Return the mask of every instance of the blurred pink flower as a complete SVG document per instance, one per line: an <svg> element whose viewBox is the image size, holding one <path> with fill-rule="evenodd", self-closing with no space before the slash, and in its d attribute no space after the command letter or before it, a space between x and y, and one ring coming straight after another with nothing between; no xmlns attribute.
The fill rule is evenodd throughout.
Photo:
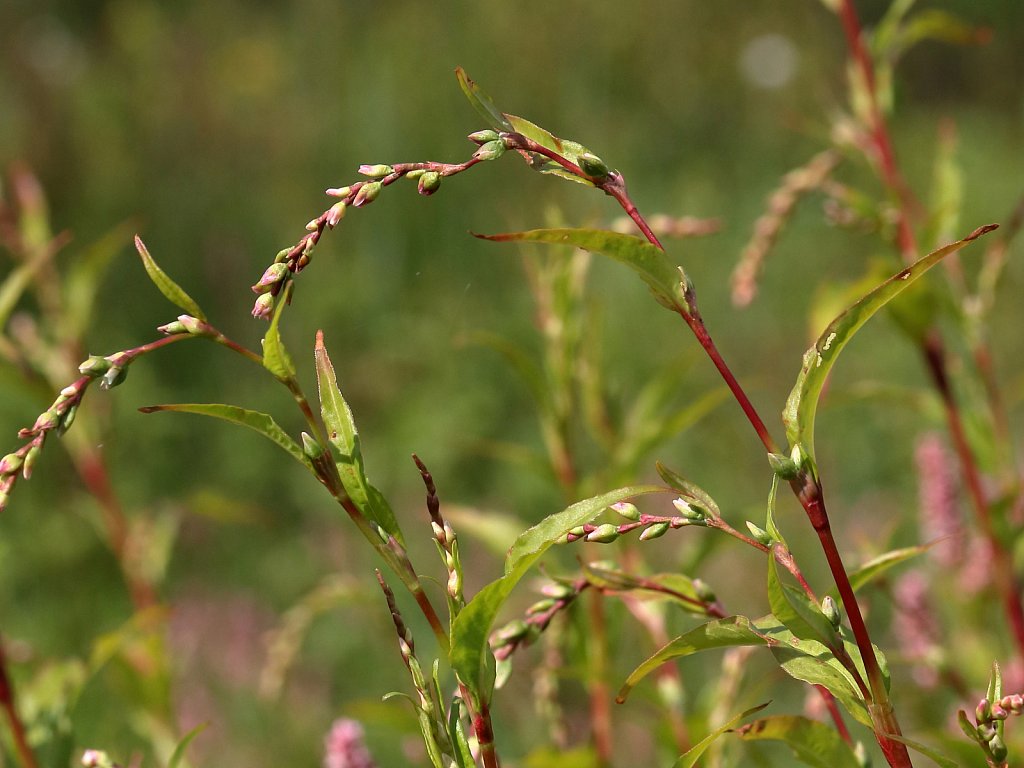
<svg viewBox="0 0 1024 768"><path fill-rule="evenodd" d="M896 581L893 588L895 611L893 619L893 630L900 648L907 661L911 662L914 679L923 688L933 688L938 682L939 645L940 631L928 593L928 578L919 571L908 571Z"/></svg>
<svg viewBox="0 0 1024 768"><path fill-rule="evenodd" d="M957 504L957 482L952 458L947 450L941 437L936 433L928 433L918 439L915 449L915 456L919 485L919 515L922 537L926 543L938 541L929 552L939 565L949 568L958 565L964 558L964 539L963 522Z"/></svg>
<svg viewBox="0 0 1024 768"><path fill-rule="evenodd" d="M334 721L324 743L325 747L324 768L375 768L375 764L364 742L364 729L358 721L346 718L342 718Z"/></svg>

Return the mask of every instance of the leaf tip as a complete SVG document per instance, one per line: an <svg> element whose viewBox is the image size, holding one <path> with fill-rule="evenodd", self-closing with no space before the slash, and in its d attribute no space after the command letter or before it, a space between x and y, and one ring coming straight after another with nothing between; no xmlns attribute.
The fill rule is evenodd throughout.
<svg viewBox="0 0 1024 768"><path fill-rule="evenodd" d="M1000 225L997 223L992 223L978 228L963 239L968 242L977 239L994 230L998 229Z"/></svg>
<svg viewBox="0 0 1024 768"><path fill-rule="evenodd" d="M316 332L315 341L315 351L321 351L325 350L324 335L322 329L318 329Z"/></svg>
<svg viewBox="0 0 1024 768"><path fill-rule="evenodd" d="M144 406L138 408L139 412L146 414L156 412L160 410L160 406Z"/></svg>

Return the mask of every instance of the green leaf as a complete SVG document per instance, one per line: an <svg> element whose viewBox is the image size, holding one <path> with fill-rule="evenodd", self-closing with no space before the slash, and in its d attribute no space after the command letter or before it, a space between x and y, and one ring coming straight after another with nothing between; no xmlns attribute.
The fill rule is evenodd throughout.
<svg viewBox="0 0 1024 768"><path fill-rule="evenodd" d="M747 710L732 718L691 748L674 763L673 768L691 768L696 765L697 761L710 746L716 740L724 733L734 728L735 725L747 717L767 707L769 702Z"/></svg>
<svg viewBox="0 0 1024 768"><path fill-rule="evenodd" d="M336 465L346 492L354 503L364 515L382 528L404 546L404 538L393 511L381 492L369 483L364 467L358 433L351 410L340 391L334 368L324 345L322 331L317 331L315 348L315 359L322 417L328 432L328 438L335 452Z"/></svg>
<svg viewBox="0 0 1024 768"><path fill-rule="evenodd" d="M528 120L511 114L504 114L505 118L510 122L514 131L532 140L538 144L559 154L567 160L578 166L580 155L590 153L587 148L576 142L559 138ZM522 153L527 159L531 167L540 172L559 176L568 180L588 186L595 186L592 182L569 171L556 162L543 155L523 151Z"/></svg>
<svg viewBox="0 0 1024 768"><path fill-rule="evenodd" d="M842 648L842 642L836 630L818 606L809 599L802 591L782 582L773 548L768 557L768 597L772 612L798 639L815 640L832 649Z"/></svg>
<svg viewBox="0 0 1024 768"><path fill-rule="evenodd" d="M871 728L872 721L858 687L852 676L840 663L829 649L815 640L802 640L788 632L776 632L774 637L777 642L770 646L770 651L783 670L793 678L813 685L821 685L828 689L836 699L859 722Z"/></svg>
<svg viewBox="0 0 1024 768"><path fill-rule="evenodd" d="M904 744L915 751L927 757L942 768L958 768L961 764L932 748L920 743L906 738L902 736L895 736L891 735L888 737L893 740Z"/></svg>
<svg viewBox="0 0 1024 768"><path fill-rule="evenodd" d="M453 624L450 657L451 666L464 684L477 696L485 696L483 685L488 635L497 614L516 585L536 561L569 529L589 522L611 504L644 494L663 492L664 488L657 486L633 486L615 490L574 504L560 512L549 516L520 535L513 544L506 558L503 576L484 587L461 611Z"/></svg>
<svg viewBox="0 0 1024 768"><path fill-rule="evenodd" d="M786 542L776 524L774 518L779 479L778 475L773 472L772 482L767 502L766 521L765 529L772 537L777 542L782 546L788 549Z"/></svg>
<svg viewBox="0 0 1024 768"><path fill-rule="evenodd" d="M893 567L921 554L929 548L926 544L889 551L871 559L849 574L852 588L857 591Z"/></svg>
<svg viewBox="0 0 1024 768"><path fill-rule="evenodd" d="M279 330L280 319L284 309L288 305L294 282L288 280L282 294L277 299L275 310L263 342L263 366L280 381L287 382L295 379L297 372L293 362L282 341Z"/></svg>
<svg viewBox="0 0 1024 768"><path fill-rule="evenodd" d="M138 235L135 235L135 245L150 279L158 289L167 299L190 315L206 323L207 318L196 302L172 279L159 267Z"/></svg>
<svg viewBox="0 0 1024 768"><path fill-rule="evenodd" d="M570 228L555 228L489 235L475 235L483 239L500 242L521 241L573 246L604 255L629 266L646 282L659 304L671 310L685 314L689 312L686 294L690 283L681 268L673 265L664 251L638 237L608 231Z"/></svg>
<svg viewBox="0 0 1024 768"><path fill-rule="evenodd" d="M488 95L471 79L463 68L459 65L456 69L456 75L463 93L472 105L494 130L501 132L508 132L514 129L505 116L494 104Z"/></svg>
<svg viewBox="0 0 1024 768"><path fill-rule="evenodd" d="M993 224L979 228L965 238L938 249L891 277L832 321L817 341L804 355L802 368L783 412L783 417L790 446L800 445L805 455L814 462L814 422L819 398L826 379L838 355L855 334L876 312L917 280L929 269L947 256L958 251L974 240L995 229L998 225Z"/></svg>
<svg viewBox="0 0 1024 768"><path fill-rule="evenodd" d="M450 708L448 720L448 733L450 741L453 747L454 755L458 768L476 768L476 763L473 757L463 725L462 718L465 705L461 699L454 699Z"/></svg>
<svg viewBox="0 0 1024 768"><path fill-rule="evenodd" d="M36 273L41 267L52 259L53 255L48 247L42 247L34 250L28 260L11 271L0 285L0 328L6 325L7 320L15 308L19 300L31 283Z"/></svg>
<svg viewBox="0 0 1024 768"><path fill-rule="evenodd" d="M704 509L716 517L721 517L720 508L710 495L697 485L687 480L677 473L660 462L656 462L656 469L662 479L668 486L677 491L689 500L694 500Z"/></svg>
<svg viewBox="0 0 1024 768"><path fill-rule="evenodd" d="M225 404L163 404L138 408L143 413L168 412L192 413L220 419L247 427L263 435L282 448L309 470L314 471L311 461L305 454L300 445L285 432L269 414Z"/></svg>
<svg viewBox="0 0 1024 768"><path fill-rule="evenodd" d="M644 678L666 662L691 655L705 650L741 646L751 646L766 645L774 640L764 631L782 627L773 617L767 617L772 620L764 627L744 616L732 616L708 622L676 638L667 644L637 667L628 677L620 689L616 699L620 703L624 702L633 688Z"/></svg>
<svg viewBox="0 0 1024 768"><path fill-rule="evenodd" d="M835 728L825 723L798 716L774 716L759 719L738 729L735 734L744 741L776 740L787 744L801 763L816 768L859 768L860 764L851 748L840 736Z"/></svg>
<svg viewBox="0 0 1024 768"><path fill-rule="evenodd" d="M208 723L201 723L192 729L180 740L170 758L167 768L178 768L184 758L185 752L193 740L207 727Z"/></svg>

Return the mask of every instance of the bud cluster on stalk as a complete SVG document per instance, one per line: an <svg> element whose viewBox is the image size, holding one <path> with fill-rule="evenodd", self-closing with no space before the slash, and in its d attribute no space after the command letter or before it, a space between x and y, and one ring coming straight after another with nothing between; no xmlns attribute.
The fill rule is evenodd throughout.
<svg viewBox="0 0 1024 768"><path fill-rule="evenodd" d="M585 578L571 583L557 582L546 584L540 589L544 597L532 604L526 611L525 618L513 620L491 634L489 641L492 652L496 660L500 662L509 658L518 648L528 646L537 640L556 615L573 603L581 592L589 586Z"/></svg>
<svg viewBox="0 0 1024 768"><path fill-rule="evenodd" d="M105 381L113 367L105 358L95 358L103 361L104 365L96 363L89 365L93 358L82 365L88 370L83 377L61 390L54 402L37 417L32 427L21 429L18 433L19 438L28 441L17 450L0 458L0 512L6 507L10 492L20 476L29 479L43 447L47 435L55 430L60 436L70 427L74 420L83 394L93 377L103 376Z"/></svg>
<svg viewBox="0 0 1024 768"><path fill-rule="evenodd" d="M413 459L420 471L427 493L426 504L431 520L432 533L448 574L446 589L448 596L456 611L465 605L463 590L463 574L457 537L455 531L440 512L440 503L432 476L418 456L414 455Z"/></svg>
<svg viewBox="0 0 1024 768"><path fill-rule="evenodd" d="M971 725L966 714L962 710L959 714L960 724L966 735L976 741L996 764L1004 764L1008 756L1008 749L1003 739L1002 730L1003 722L1011 715L1021 715L1024 710L1024 694L1011 694L992 701L984 697L975 708L976 725Z"/></svg>
<svg viewBox="0 0 1024 768"><path fill-rule="evenodd" d="M559 543L570 543L581 540L591 543L612 543L625 534L640 530L639 541L647 541L661 537L668 531L686 526L707 526L709 513L692 500L688 501L682 498L676 498L672 503L680 515L670 516L643 514L630 502L620 502L612 505L608 508L629 522L621 524L605 523L596 525L586 524L571 528L560 538Z"/></svg>

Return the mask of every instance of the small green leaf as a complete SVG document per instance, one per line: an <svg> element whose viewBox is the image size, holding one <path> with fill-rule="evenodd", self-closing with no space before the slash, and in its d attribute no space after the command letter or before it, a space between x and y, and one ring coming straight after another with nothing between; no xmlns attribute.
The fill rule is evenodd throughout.
<svg viewBox="0 0 1024 768"><path fill-rule="evenodd" d="M854 335L877 311L911 285L929 269L947 256L958 251L974 240L995 229L998 225L982 226L963 239L942 247L923 257L909 267L892 276L832 321L814 345L805 353L801 371L783 412L783 417L790 446L800 445L805 455L814 462L814 422L819 398L826 379L839 354Z"/></svg>
<svg viewBox="0 0 1024 768"><path fill-rule="evenodd" d="M779 478L778 474L773 473L772 482L767 502L766 523L765 529L771 536L773 540L777 542L782 546L788 549L786 542L776 524L774 518Z"/></svg>
<svg viewBox="0 0 1024 768"><path fill-rule="evenodd" d="M473 757L463 725L462 718L465 705L461 699L455 699L450 708L448 720L448 732L450 741L453 746L455 760L459 768L476 768L476 763Z"/></svg>
<svg viewBox="0 0 1024 768"><path fill-rule="evenodd" d="M703 739L684 754L674 763L673 768L692 768L703 754L721 735L730 730L737 724L747 717L767 707L770 702L765 703L747 710L735 716Z"/></svg>
<svg viewBox="0 0 1024 768"><path fill-rule="evenodd" d="M508 132L513 130L512 126L505 116L494 104L490 97L471 79L463 68L460 66L456 68L456 75L463 93L472 105L494 130L501 132Z"/></svg>
<svg viewBox="0 0 1024 768"><path fill-rule="evenodd" d="M282 448L309 470L314 471L312 464L298 443L285 432L269 414L225 404L163 404L143 407L139 409L142 413L169 412L181 412L202 415L220 419L247 427L263 435Z"/></svg>
<svg viewBox="0 0 1024 768"><path fill-rule="evenodd" d="M159 267L138 235L135 235L135 245L150 279L158 289L167 299L190 315L204 322L208 319L196 302L171 278Z"/></svg>
<svg viewBox="0 0 1024 768"><path fill-rule="evenodd" d="M801 763L814 768L859 768L859 763L852 749L840 736L834 727L821 722L798 716L774 716L759 719L738 729L735 734L744 741L776 740L787 744Z"/></svg>
<svg viewBox="0 0 1024 768"><path fill-rule="evenodd" d="M282 341L279 330L280 319L284 309L288 304L294 284L290 279L286 284L282 295L278 296L274 313L263 342L263 366L280 381L286 382L295 379L297 373L293 362Z"/></svg>
<svg viewBox="0 0 1024 768"><path fill-rule="evenodd" d="M818 641L830 649L842 649L842 642L836 630L817 604L813 602L801 591L782 582L773 548L768 557L768 597L772 613L796 636L801 639Z"/></svg>
<svg viewBox="0 0 1024 768"><path fill-rule="evenodd" d="M168 763L167 768L178 768L184 758L184 755L188 747L195 738L207 727L208 723L201 723L192 729L179 741L174 750Z"/></svg>
<svg viewBox="0 0 1024 768"><path fill-rule="evenodd" d="M28 261L21 264L9 273L0 285L0 329L5 326L8 318L15 308L19 300L31 283L37 271L52 259L53 255L48 247L41 247L32 252Z"/></svg>
<svg viewBox="0 0 1024 768"><path fill-rule="evenodd" d="M776 634L777 643L770 646L770 651L783 671L795 679L814 685L824 686L855 719L868 727L872 726L871 718L858 687L852 676L840 663L829 649L815 640L802 640L788 632Z"/></svg>
<svg viewBox="0 0 1024 768"><path fill-rule="evenodd" d="M364 515L377 524L404 546L404 538L393 511L381 492L368 482L364 467L358 433L351 410L339 389L335 372L323 341L322 331L318 331L314 350L322 418L328 430L328 438L335 451L336 464L346 492L354 503Z"/></svg>
<svg viewBox="0 0 1024 768"><path fill-rule="evenodd" d="M671 310L685 314L689 312L685 291L689 289L689 283L681 268L673 265L664 251L640 238L608 231L567 228L556 228L490 235L475 235L483 239L500 242L521 241L573 246L605 255L630 267L646 282L659 304Z"/></svg>
<svg viewBox="0 0 1024 768"><path fill-rule="evenodd" d="M893 567L925 552L929 548L926 544L889 551L871 559L849 574L852 588L857 591Z"/></svg>
<svg viewBox="0 0 1024 768"><path fill-rule="evenodd" d="M91 324L92 315L97 299L100 295L100 282L113 259L124 247L131 234L130 221L116 226L90 245L68 265L67 277L64 282L67 306L66 325L62 330L66 338L79 338Z"/></svg>
<svg viewBox="0 0 1024 768"><path fill-rule="evenodd" d="M697 501L700 506L715 517L721 517L720 508L711 496L700 487L684 478L676 472L660 462L656 462L656 469L663 481L670 487L686 497Z"/></svg>
<svg viewBox="0 0 1024 768"><path fill-rule="evenodd" d="M506 558L503 576L484 587L461 611L453 624L450 657L451 666L464 684L477 696L487 696L483 688L488 634L497 614L516 585L534 563L569 529L589 522L610 505L636 496L665 491L660 486L633 486L620 489L576 503L558 513L549 516L520 535L513 544Z"/></svg>
<svg viewBox="0 0 1024 768"><path fill-rule="evenodd" d="M580 166L580 155L591 154L587 148L576 142L559 138L528 120L508 113L503 116L512 124L512 130L557 153L575 165ZM588 186L595 186L592 182L573 173L563 167L558 163L543 155L523 151L531 167L540 172L559 176L568 180Z"/></svg>
<svg viewBox="0 0 1024 768"><path fill-rule="evenodd" d="M913 750L927 757L942 768L959 768L961 764L932 748L920 743L906 738L902 736L895 736L891 735L888 737L893 740L904 744Z"/></svg>

